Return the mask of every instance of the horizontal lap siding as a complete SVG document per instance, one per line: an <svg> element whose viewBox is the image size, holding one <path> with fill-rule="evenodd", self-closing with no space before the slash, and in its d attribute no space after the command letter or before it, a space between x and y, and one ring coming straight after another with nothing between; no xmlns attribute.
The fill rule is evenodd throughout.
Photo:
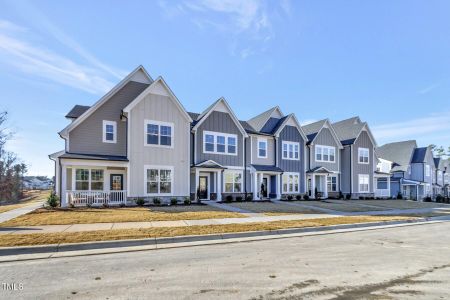
<svg viewBox="0 0 450 300"><path fill-rule="evenodd" d="M327 128L323 128L314 140L314 145L311 145L310 149L311 153L310 155L311 161L310 169L321 166L326 168L331 171L339 172L339 165L340 153L337 142L333 137L331 131ZM331 146L335 148L336 157L335 158L335 163L325 162L316 162L315 157L315 145Z"/></svg>
<svg viewBox="0 0 450 300"><path fill-rule="evenodd" d="M107 155L126 156L126 122L120 120L120 116L123 109L140 94L149 85L147 84L130 81L106 102L81 123L69 132L69 152L75 153ZM117 143L103 143L103 120L114 121L117 123Z"/></svg>
<svg viewBox="0 0 450 300"><path fill-rule="evenodd" d="M370 187L369 192L372 193L374 192L373 186L374 164L374 146L367 132L366 131L362 131L358 138L355 142L353 146L353 193L359 193L359 179L358 174L369 174L369 185ZM362 164L358 163L358 148L369 148L369 164Z"/></svg>

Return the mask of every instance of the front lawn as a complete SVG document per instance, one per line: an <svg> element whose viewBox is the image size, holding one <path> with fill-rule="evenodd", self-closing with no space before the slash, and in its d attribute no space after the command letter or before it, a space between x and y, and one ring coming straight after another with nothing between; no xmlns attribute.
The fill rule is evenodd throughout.
<svg viewBox="0 0 450 300"><path fill-rule="evenodd" d="M238 213L224 211L219 209L204 205L193 205L189 206L144 207L106 208L80 208L58 209L39 209L30 213L0 224L0 227L29 226L48 225L58 225L78 224L101 223L128 222L163 221L190 220L220 218L239 218L244 216Z"/></svg>
<svg viewBox="0 0 450 300"><path fill-rule="evenodd" d="M198 226L174 227L166 227L131 229L105 230L96 231L74 232L50 233L18 234L12 234L2 235L0 239L0 247L37 245L67 243L75 243L97 241L152 238L181 236L192 235L201 235L270 230L276 230L290 228L316 227L345 224L380 222L414 219L410 217L392 216L354 216L348 217L323 218L306 220L264 222L237 224L218 225Z"/></svg>
<svg viewBox="0 0 450 300"><path fill-rule="evenodd" d="M26 198L32 197L31 198L26 200L11 201L5 202L7 201L0 201L0 213L6 212L14 209L21 208L34 203L39 202L46 199L51 191L30 191L25 193Z"/></svg>
<svg viewBox="0 0 450 300"><path fill-rule="evenodd" d="M295 206L287 204L281 203L264 202L260 202L254 201L256 202L238 202L226 203L228 205L256 213L263 213L267 215L274 215L297 214L322 214L323 212L318 211L306 208L299 206Z"/></svg>

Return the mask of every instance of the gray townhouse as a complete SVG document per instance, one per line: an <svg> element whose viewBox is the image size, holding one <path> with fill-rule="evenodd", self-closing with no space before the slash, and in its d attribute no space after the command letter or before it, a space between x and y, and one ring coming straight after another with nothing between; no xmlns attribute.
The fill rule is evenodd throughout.
<svg viewBox="0 0 450 300"><path fill-rule="evenodd" d="M307 195L315 197L316 193L322 198L335 197L339 197L341 189L341 152L344 148L336 132L328 119L324 119L304 126L302 128L307 136L306 159L306 165Z"/></svg>
<svg viewBox="0 0 450 300"><path fill-rule="evenodd" d="M340 154L340 172L341 170L340 182L341 192L345 195L350 195L351 198L368 197L375 197L375 191L374 186L376 166L378 162L375 154L376 142L367 123L362 121L358 116L334 123L332 125L343 147Z"/></svg>
<svg viewBox="0 0 450 300"><path fill-rule="evenodd" d="M449 177L448 171L449 173L449 161L448 159L444 159L440 157L435 157L434 159L435 165L435 169L433 187L433 196L435 197L438 195L444 196L448 196L449 195L448 191Z"/></svg>
<svg viewBox="0 0 450 300"><path fill-rule="evenodd" d="M416 140L410 140L406 141L390 143L377 148L377 155L386 160L392 162L391 177L391 194L394 198L400 193L405 197L410 199L421 200L428 196L432 196L432 190L436 169L431 147L418 147Z"/></svg>

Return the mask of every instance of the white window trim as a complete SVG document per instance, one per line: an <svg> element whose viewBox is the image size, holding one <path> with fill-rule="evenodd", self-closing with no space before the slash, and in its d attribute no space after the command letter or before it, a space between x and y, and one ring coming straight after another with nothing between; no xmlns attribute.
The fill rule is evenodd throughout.
<svg viewBox="0 0 450 300"><path fill-rule="evenodd" d="M165 148L170 149L174 148L175 140L175 136L174 123L151 120L145 119L144 122L144 146L148 147ZM148 144L147 141L147 125L150 124L158 125L158 140L159 144ZM169 146L160 144L161 140L160 127L161 125L171 127L171 145Z"/></svg>
<svg viewBox="0 0 450 300"><path fill-rule="evenodd" d="M365 148L359 147L358 150L358 163L361 164L369 164L370 162L370 152L369 148ZM360 159L361 155L362 157L361 152L363 151L367 151L368 155L368 157L367 155L368 161L366 162L361 162Z"/></svg>
<svg viewBox="0 0 450 300"><path fill-rule="evenodd" d="M319 145L315 145L315 161L318 162L324 162L335 163L336 161L336 147L331 146ZM332 160L325 160L323 159L324 155L323 153L323 149L329 149L327 150L333 149L334 151L334 159ZM321 155L322 159L321 160L317 160L317 149L320 148L322 149ZM328 152L328 157L330 157L329 153Z"/></svg>
<svg viewBox="0 0 450 300"><path fill-rule="evenodd" d="M286 141L282 141L282 146L281 151L282 156L281 156L283 160L293 160L297 161L300 160L300 143L296 142ZM289 158L289 145L293 145L293 158ZM285 143L288 147L288 150L287 157L284 157L284 147ZM294 148L295 150L295 145L299 146L298 147L298 158L295 158L295 153Z"/></svg>
<svg viewBox="0 0 450 300"><path fill-rule="evenodd" d="M117 143L117 122L115 121L103 120L103 143ZM106 126L108 125L112 125L113 127L113 140L107 140L106 137Z"/></svg>
<svg viewBox="0 0 450 300"><path fill-rule="evenodd" d="M232 134L217 132L207 131L203 131L203 153L211 154L228 155L237 156L239 151L238 146L238 138L236 134ZM217 152L217 136L221 136L225 137L225 152ZM212 135L214 138L214 151L207 151L206 148L206 135ZM228 138L231 137L235 139L236 143L235 148L236 146L236 149L235 153L232 153L228 152Z"/></svg>
<svg viewBox="0 0 450 300"><path fill-rule="evenodd" d="M328 192L338 192L339 188L338 181L338 176L336 175L328 175L327 178L327 188ZM328 178L336 178L336 189L335 191L331 190L328 190ZM331 184L332 186L332 183Z"/></svg>
<svg viewBox="0 0 450 300"><path fill-rule="evenodd" d="M151 165L144 165L144 192L143 194L147 196L171 196L174 194L174 190L175 186L174 181L175 174L174 173L174 167L172 166ZM147 170L149 170L150 169L157 169L159 174L161 170L170 170L171 172L171 193L147 193ZM158 185L160 182L158 178L158 180Z"/></svg>
<svg viewBox="0 0 450 300"><path fill-rule="evenodd" d="M369 174L358 174L358 189L359 193L370 193L370 178ZM361 178L363 177L367 177L367 181L368 189L367 191L361 191Z"/></svg>
<svg viewBox="0 0 450 300"><path fill-rule="evenodd" d="M223 176L222 192L225 193L242 193L244 189L244 185L243 172L242 170L225 170L223 173L222 178ZM230 174L228 173L234 174L239 173L241 176L241 191L238 192L234 191L234 183L236 182L233 182L233 192L226 192L226 174Z"/></svg>
<svg viewBox="0 0 450 300"><path fill-rule="evenodd" d="M282 180L280 189L281 189L282 194L293 194L300 193L300 182L301 178L300 177L300 173L296 172L284 172L281 176L281 180ZM283 177L285 176L289 177L290 175L297 176L298 176L298 189L299 190L295 191L295 185L293 182L292 188L294 189L290 190L289 187L289 181L288 184L288 190L286 191L285 192L283 187L284 185Z"/></svg>
<svg viewBox="0 0 450 300"><path fill-rule="evenodd" d="M77 166L72 168L72 191L79 191L75 189L76 187L76 171L80 169L87 169L89 172L89 181L88 179L89 185L89 189L87 190L78 190L81 191L93 191L95 192L108 191L110 187L106 187L107 184L106 179L106 168L102 167L84 166ZM103 170L103 190L92 190L91 187L92 180L91 171L94 170Z"/></svg>
<svg viewBox="0 0 450 300"><path fill-rule="evenodd" d="M268 158L268 140L265 138L258 138L257 141L257 157L260 158ZM266 155L264 156L260 156L260 151L259 153L260 148L259 146L260 142L265 144Z"/></svg>

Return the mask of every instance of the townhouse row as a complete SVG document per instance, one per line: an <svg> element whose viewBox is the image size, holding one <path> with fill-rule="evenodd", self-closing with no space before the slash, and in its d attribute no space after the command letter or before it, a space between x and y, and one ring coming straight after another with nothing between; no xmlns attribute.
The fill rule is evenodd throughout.
<svg viewBox="0 0 450 300"><path fill-rule="evenodd" d="M275 198L299 194L322 198L344 196L355 198L364 197L391 197L398 177L391 174L392 164L385 170L383 166L398 160L380 160L376 153L377 145L367 123L355 117L332 124L326 119L302 127L294 114L284 115L278 105L246 121L239 120L225 99L221 97L201 113L187 112L162 77L154 80L141 65L91 107L77 105L65 116L72 121L58 134L65 140L65 149L49 156L55 163L55 190L60 197L62 206L96 203L119 204L136 197L185 198L220 201L230 195L234 197L250 197L255 200ZM411 178L401 178L400 185Z"/></svg>

